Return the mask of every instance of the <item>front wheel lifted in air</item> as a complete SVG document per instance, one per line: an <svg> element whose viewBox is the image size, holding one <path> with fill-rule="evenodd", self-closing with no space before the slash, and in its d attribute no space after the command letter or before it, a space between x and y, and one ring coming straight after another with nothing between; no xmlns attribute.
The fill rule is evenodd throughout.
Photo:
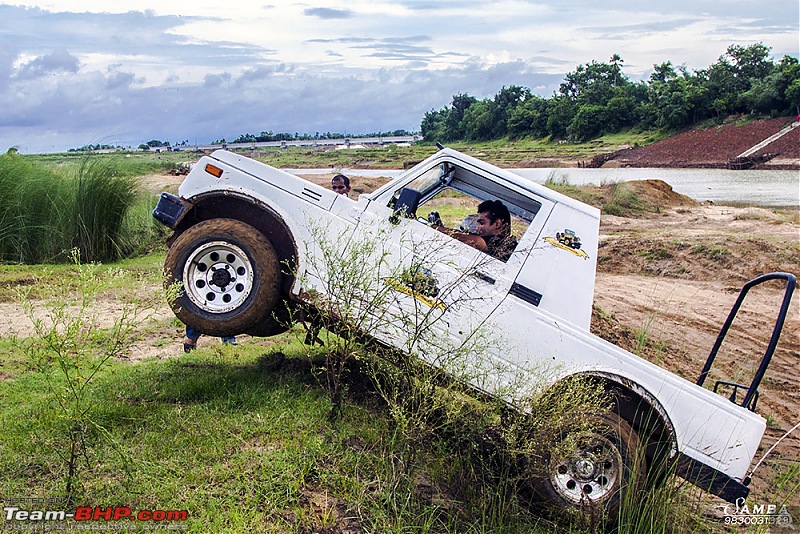
<svg viewBox="0 0 800 534"><path fill-rule="evenodd" d="M168 251L165 262L165 283L169 286L177 282L183 290L169 303L177 317L187 325L205 334L217 336L237 335L251 329L270 316L280 298L280 269L278 257L270 241L252 226L234 219L212 219L198 223L179 235Z"/></svg>

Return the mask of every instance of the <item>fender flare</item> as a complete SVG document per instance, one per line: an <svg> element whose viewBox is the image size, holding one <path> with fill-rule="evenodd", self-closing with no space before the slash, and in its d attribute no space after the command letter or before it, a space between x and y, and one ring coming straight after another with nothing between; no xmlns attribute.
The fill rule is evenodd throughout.
<svg viewBox="0 0 800 534"><path fill-rule="evenodd" d="M577 374L597 378L603 381L607 390L611 392L616 390L630 397L624 402L617 398L614 408L638 433L646 429L648 434L658 433L661 439L669 443L668 459L674 459L678 457L679 445L674 425L668 413L656 396L636 382L620 374L603 371L584 371ZM642 403L655 413L657 420L652 422L651 414L640 411Z"/></svg>
<svg viewBox="0 0 800 534"><path fill-rule="evenodd" d="M284 271L282 290L288 295L296 292L297 273L303 272L306 260L306 246L302 239L296 237L301 234L298 223L291 218L285 210L265 202L259 198L232 191L208 191L184 200L189 209L176 229L173 238L200 221L218 217L233 218L249 224L261 232L271 241L277 252Z"/></svg>

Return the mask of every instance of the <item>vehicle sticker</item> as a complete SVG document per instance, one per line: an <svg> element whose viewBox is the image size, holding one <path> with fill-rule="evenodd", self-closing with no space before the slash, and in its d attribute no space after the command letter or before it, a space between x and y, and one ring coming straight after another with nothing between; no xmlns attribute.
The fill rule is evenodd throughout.
<svg viewBox="0 0 800 534"><path fill-rule="evenodd" d="M543 238L549 243L559 248L570 252L585 259L588 259L588 254L581 249L581 241L574 231L566 229L562 232L556 232L555 237L549 237Z"/></svg>
<svg viewBox="0 0 800 534"><path fill-rule="evenodd" d="M394 289L412 297L426 305L432 308L438 308L445 312L447 306L439 299L430 297L405 285L402 281L396 278L386 278L384 281Z"/></svg>

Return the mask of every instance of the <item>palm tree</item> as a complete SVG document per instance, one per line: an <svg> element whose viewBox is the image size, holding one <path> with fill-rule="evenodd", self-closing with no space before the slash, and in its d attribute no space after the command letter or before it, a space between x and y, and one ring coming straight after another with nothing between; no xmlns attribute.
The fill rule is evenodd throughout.
<svg viewBox="0 0 800 534"><path fill-rule="evenodd" d="M620 80L619 80L621 68L620 64L624 63L624 60L617 54L615 53L611 56L610 61L612 65L612 71L614 76L613 83L614 87L618 85Z"/></svg>

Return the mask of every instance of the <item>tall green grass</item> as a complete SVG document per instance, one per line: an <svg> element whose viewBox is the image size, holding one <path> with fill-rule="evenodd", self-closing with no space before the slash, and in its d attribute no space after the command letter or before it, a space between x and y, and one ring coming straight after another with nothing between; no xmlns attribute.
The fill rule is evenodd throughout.
<svg viewBox="0 0 800 534"><path fill-rule="evenodd" d="M130 177L116 176L112 168L95 161L91 162L87 161L79 169L72 182L74 188L68 194L68 204L74 215L71 233L74 247L78 248L88 261L104 261L121 257L121 247L120 238L123 221L127 212L136 200L136 180Z"/></svg>
<svg viewBox="0 0 800 534"><path fill-rule="evenodd" d="M605 214L626 217L635 217L647 212L658 212L659 206L650 204L645 201L630 182L615 182L603 183L599 186L578 186L570 183L568 175L552 171L546 180L544 185L549 188L581 201L599 208Z"/></svg>
<svg viewBox="0 0 800 534"><path fill-rule="evenodd" d="M137 192L137 179L103 159L85 160L80 166L59 172L19 154L8 153L0 156L0 246L0 261L22 263L53 263L69 261L69 250L77 248L83 261L112 261L130 254L149 250L161 238L160 231L149 215L149 211L155 203L154 199ZM141 215L147 209L148 220Z"/></svg>
<svg viewBox="0 0 800 534"><path fill-rule="evenodd" d="M137 509L188 510L189 517L185 524L188 532L322 532L519 533L542 534L553 531L551 524L532 515L507 488L485 472L487 466L472 466L469 448L436 441L420 455L417 476L396 484L402 448L382 406L366 391L352 391L336 424L329 421L330 401L303 361L303 347L289 334L267 345L243 344L235 348L207 343L192 354L168 359L150 359L134 365L114 359L101 368L85 394L86 418L97 423L84 432L80 451L84 454L73 490L75 501L88 506L108 506L113 503ZM13 498L42 497L66 502L65 483L72 435L53 396L67 386L66 377L44 366L31 367L0 383L4 409L0 415L0 467L6 475L0 480L0 494ZM111 333L101 330L88 348L96 349ZM0 355L2 363L11 356Z"/></svg>

